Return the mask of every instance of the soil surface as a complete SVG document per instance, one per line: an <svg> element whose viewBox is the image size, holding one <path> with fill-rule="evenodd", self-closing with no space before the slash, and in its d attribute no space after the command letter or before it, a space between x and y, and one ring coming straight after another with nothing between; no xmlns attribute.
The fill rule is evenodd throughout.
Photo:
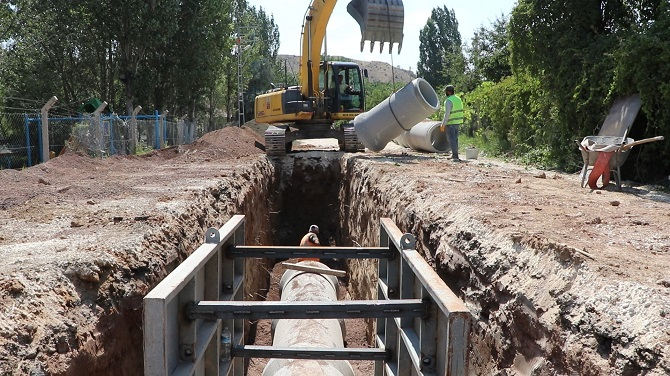
<svg viewBox="0 0 670 376"><path fill-rule="evenodd" d="M265 157L258 145L264 142L258 134L246 128L227 128L206 135L193 144L152 152L143 156L120 156L103 159L93 159L81 154L65 154L46 163L23 170L0 170L0 342L0 375L21 374L66 374L66 364L76 356L74 349L104 356L98 349L86 349L87 337L95 338L98 329L91 326L91 316L100 311L140 310L143 286L127 286L134 281L113 280L115 295L136 294L137 305L130 307L106 306L102 296L83 313L72 314L70 308L86 301L86 297L74 294L68 287L73 283L79 292L90 290L90 286L104 282L113 270L141 270L132 254L113 253L127 242L133 241L161 222L170 220L170 212L179 212L177 199L200 190L208 179L232 179L248 173L244 170ZM467 205L468 211L463 215L493 228L516 236L515 243L554 249L566 259L579 260L582 272L591 274L594 279L635 284L654 292L652 307L627 307L632 311L659 308L657 323L668 323L670 294L670 197L652 187L636 186L625 182L621 193L614 187L596 191L580 187L579 176L529 169L482 156L478 159L454 163L445 155L426 154L391 146L379 154L367 152L354 155L351 160L373 163L381 176L380 184L397 185L398 189L420 201L433 213L436 224L448 226L439 213L453 205ZM652 325L660 357L655 361L670 368L670 326ZM259 323L257 332L260 343L268 340L268 324ZM34 372L29 368L41 362L56 364ZM433 265L440 264L440 255L427 255ZM357 365L362 374L369 374L369 364ZM275 286L280 276L273 273L272 281ZM102 245L113 251L101 254Z"/></svg>

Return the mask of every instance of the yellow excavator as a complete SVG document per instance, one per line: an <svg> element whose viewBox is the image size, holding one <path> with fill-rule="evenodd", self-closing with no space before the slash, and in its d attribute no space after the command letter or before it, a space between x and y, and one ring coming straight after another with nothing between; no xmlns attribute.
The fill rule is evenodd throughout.
<svg viewBox="0 0 670 376"><path fill-rule="evenodd" d="M266 123L270 125L265 133L265 150L267 155L284 155L291 150L293 141L301 139L334 138L338 140L341 150L351 152L364 151L364 146L359 142L351 122L336 128L332 126L336 120L350 121L365 110L365 94L363 76L367 77L367 71L363 72L357 64L350 62L321 61L321 48L326 32L326 27L337 0L312 0L305 17L302 33L302 48L300 62L300 81L298 86L278 88L255 98L255 119L257 123ZM385 43L389 44L388 49L391 54L394 43L398 43L398 53L402 47L404 20L404 8L402 0L352 0L347 7L347 12L359 23L362 35L360 46L362 51L366 40L370 42L370 52L378 41L382 53Z"/></svg>

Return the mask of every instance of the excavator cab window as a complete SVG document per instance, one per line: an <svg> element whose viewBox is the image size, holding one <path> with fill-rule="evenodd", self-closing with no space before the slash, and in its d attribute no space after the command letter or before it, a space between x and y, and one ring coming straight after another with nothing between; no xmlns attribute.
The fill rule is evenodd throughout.
<svg viewBox="0 0 670 376"><path fill-rule="evenodd" d="M364 110L364 98L363 83L361 77L361 72L358 66L354 65L350 66L344 66L336 67L332 70L330 90L329 90L331 101L330 107L332 112L360 112Z"/></svg>

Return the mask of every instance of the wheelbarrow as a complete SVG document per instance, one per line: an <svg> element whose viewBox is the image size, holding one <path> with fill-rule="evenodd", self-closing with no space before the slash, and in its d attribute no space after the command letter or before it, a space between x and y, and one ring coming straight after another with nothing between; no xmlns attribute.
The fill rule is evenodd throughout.
<svg viewBox="0 0 670 376"><path fill-rule="evenodd" d="M580 142L575 140L580 150L583 160L584 165L581 173L582 176L581 187L585 187L587 176L589 177L588 184L593 189L604 188L609 184L610 172L614 174L616 184L618 189L621 190L621 181L620 168L625 162L632 147L645 143L664 140L664 136L659 136L635 141L631 138L627 137L607 136L587 136ZM597 187L597 180L602 175L602 187ZM589 170L592 172L588 175Z"/></svg>
<svg viewBox="0 0 670 376"><path fill-rule="evenodd" d="M587 136L581 141L575 140L583 158L584 165L581 172L582 178L581 186L585 187L588 175L588 185L593 189L603 188L609 184L610 178L610 172L614 174L617 187L621 191L621 181L620 168L626 160L630 151L633 146L648 142L662 140L662 136L635 141L627 136L642 105L641 97L638 93L629 96L616 99L603 123L597 136ZM602 176L603 187L597 187L597 181Z"/></svg>

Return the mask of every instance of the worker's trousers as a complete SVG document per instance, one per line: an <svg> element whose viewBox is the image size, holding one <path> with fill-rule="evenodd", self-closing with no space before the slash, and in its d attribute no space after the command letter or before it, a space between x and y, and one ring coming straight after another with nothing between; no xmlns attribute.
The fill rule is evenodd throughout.
<svg viewBox="0 0 670 376"><path fill-rule="evenodd" d="M447 125L446 128L447 136L449 143L451 147L452 155L452 159L459 159L458 152L458 141L459 125Z"/></svg>

